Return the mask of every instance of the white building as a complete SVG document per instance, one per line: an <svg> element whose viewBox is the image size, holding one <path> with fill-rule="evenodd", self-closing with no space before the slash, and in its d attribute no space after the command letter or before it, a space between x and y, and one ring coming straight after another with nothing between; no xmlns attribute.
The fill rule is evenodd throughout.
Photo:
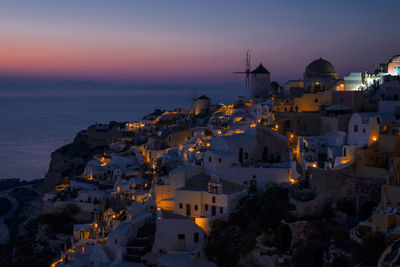
<svg viewBox="0 0 400 267"><path fill-rule="evenodd" d="M362 74L360 73L350 73L350 75L344 77L344 90L347 91L352 91L359 90L363 87Z"/></svg>
<svg viewBox="0 0 400 267"><path fill-rule="evenodd" d="M356 145L361 146L368 145L376 141L379 138L381 120L381 116L376 113L354 113L351 118L349 124L347 145Z"/></svg>
<svg viewBox="0 0 400 267"><path fill-rule="evenodd" d="M268 183L273 182L279 183L286 182L294 175L292 168L292 153L288 146L287 138L267 127L258 130L261 131L266 131L265 137L256 137L257 128L249 128L245 133L226 136L213 136L211 140L211 146L204 152L203 161L204 172L210 175L214 174L225 180L242 185L246 185L255 184L258 189L262 190Z"/></svg>
<svg viewBox="0 0 400 267"><path fill-rule="evenodd" d="M209 263L203 250L205 243L205 236L203 230L190 219L181 216L159 211L154 245L153 245L151 253L146 254L142 259L146 267L147 266L172 266L176 267L185 266L216 266Z"/></svg>
<svg viewBox="0 0 400 267"><path fill-rule="evenodd" d="M392 80L386 82L381 85L379 90L380 96L378 103L378 113L385 116L390 117L397 119L400 119L400 80Z"/></svg>
<svg viewBox="0 0 400 267"><path fill-rule="evenodd" d="M190 217L205 217L210 218L227 216L237 205L239 199L247 194L246 186L236 184L220 179L216 176L211 176L203 174L200 174L185 180L185 187L176 188L175 197L174 214L177 214Z"/></svg>

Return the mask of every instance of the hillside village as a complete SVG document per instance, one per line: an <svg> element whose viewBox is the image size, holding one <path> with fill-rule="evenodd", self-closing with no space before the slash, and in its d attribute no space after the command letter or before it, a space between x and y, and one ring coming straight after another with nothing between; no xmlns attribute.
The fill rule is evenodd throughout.
<svg viewBox="0 0 400 267"><path fill-rule="evenodd" d="M205 95L194 98L194 109L156 110L136 122L111 122L107 125L96 124L80 132L73 143L53 153L49 171L40 189L43 205L36 228L36 242L32 249L39 255L51 247L52 253L51 266L319 266L400 266L400 153L400 56L394 56L385 64L379 64L373 73L351 73L341 79L330 61L320 58L306 65L303 79L288 81L284 86L270 80L274 76L261 64L250 72L250 96L239 96L229 105L215 103ZM69 214L68 229L60 229L53 219L61 214ZM39 239L48 245L37 245Z"/></svg>

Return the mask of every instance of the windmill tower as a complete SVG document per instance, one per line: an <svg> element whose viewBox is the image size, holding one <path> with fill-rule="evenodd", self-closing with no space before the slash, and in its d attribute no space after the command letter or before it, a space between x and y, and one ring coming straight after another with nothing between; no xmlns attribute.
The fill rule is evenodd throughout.
<svg viewBox="0 0 400 267"><path fill-rule="evenodd" d="M258 67L252 71L251 70L250 77L251 82L250 91L250 97L254 98L263 99L268 98L270 89L270 72L260 63Z"/></svg>
<svg viewBox="0 0 400 267"><path fill-rule="evenodd" d="M250 89L251 85L251 81L250 77L251 71L251 58L249 50L246 51L245 66L245 71L237 72L232 72L235 74L245 74L245 95L248 96L249 94Z"/></svg>

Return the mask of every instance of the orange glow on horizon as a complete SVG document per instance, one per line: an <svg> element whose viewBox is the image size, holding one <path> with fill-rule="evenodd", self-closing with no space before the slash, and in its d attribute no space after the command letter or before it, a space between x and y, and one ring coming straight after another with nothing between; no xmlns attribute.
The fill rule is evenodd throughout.
<svg viewBox="0 0 400 267"><path fill-rule="evenodd" d="M127 80L135 80L180 79L192 79L208 77L211 81L220 79L222 74L228 79L233 79L231 74L226 73L224 63L229 55L223 54L218 55L216 51L210 52L193 54L176 47L166 47L162 50L158 47L140 44L132 46L125 44L114 47L105 45L85 44L78 45L70 42L64 43L59 40L46 42L16 40L0 44L0 74L9 75L28 75L52 77L74 77L85 78L96 77Z"/></svg>

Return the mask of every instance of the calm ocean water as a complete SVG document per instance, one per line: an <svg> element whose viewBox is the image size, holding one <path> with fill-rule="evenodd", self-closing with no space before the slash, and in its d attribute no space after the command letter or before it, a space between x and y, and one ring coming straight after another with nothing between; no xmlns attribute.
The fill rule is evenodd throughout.
<svg viewBox="0 0 400 267"><path fill-rule="evenodd" d="M34 88L20 92L0 90L0 178L7 178L16 177L28 180L42 178L47 171L52 152L63 145L71 142L78 131L86 128L95 122L106 123L112 120L121 121L133 121L141 119L144 115L152 112L155 108L170 109L180 106L186 108L190 107L191 89L163 87L159 89L155 88L143 90L121 90L117 91L107 90L95 90L57 91L41 91L37 93ZM212 103L233 101L236 90L218 89L211 89L199 90L199 93L204 93L212 98Z"/></svg>

